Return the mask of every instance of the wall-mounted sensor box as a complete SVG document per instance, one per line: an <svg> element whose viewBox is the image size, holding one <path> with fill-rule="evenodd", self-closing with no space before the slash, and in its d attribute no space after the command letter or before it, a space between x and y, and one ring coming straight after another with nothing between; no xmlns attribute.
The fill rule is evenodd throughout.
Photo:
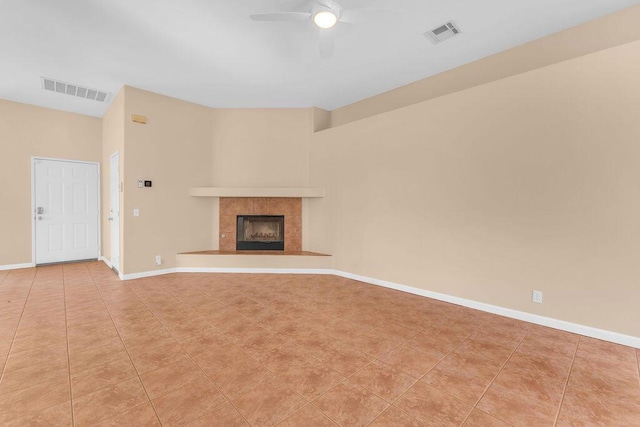
<svg viewBox="0 0 640 427"><path fill-rule="evenodd" d="M132 122L141 124L145 124L147 123L147 119L145 116L133 114L132 113L131 118Z"/></svg>
<svg viewBox="0 0 640 427"><path fill-rule="evenodd" d="M145 180L144 183L144 187L152 187L152 181L148 180Z"/></svg>

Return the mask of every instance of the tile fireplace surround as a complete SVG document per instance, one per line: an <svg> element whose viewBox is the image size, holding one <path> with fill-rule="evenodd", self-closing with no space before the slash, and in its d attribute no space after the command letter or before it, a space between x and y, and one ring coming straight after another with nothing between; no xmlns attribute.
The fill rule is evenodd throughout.
<svg viewBox="0 0 640 427"><path fill-rule="evenodd" d="M236 251L236 215L285 215L285 220L284 228L285 232L285 251L302 251L302 198L295 198L220 197L219 206L219 250L224 251Z"/></svg>

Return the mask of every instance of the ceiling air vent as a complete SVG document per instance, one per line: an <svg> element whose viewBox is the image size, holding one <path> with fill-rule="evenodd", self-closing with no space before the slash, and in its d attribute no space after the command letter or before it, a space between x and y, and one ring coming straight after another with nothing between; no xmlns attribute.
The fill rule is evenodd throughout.
<svg viewBox="0 0 640 427"><path fill-rule="evenodd" d="M67 83L44 77L41 77L42 83L42 88L45 90L59 93L101 102L106 102L109 98L110 93L103 91L84 87L74 84Z"/></svg>
<svg viewBox="0 0 640 427"><path fill-rule="evenodd" d="M445 24L424 33L425 36L429 37L434 44L437 44L461 33L458 27L456 27L454 23L450 21Z"/></svg>

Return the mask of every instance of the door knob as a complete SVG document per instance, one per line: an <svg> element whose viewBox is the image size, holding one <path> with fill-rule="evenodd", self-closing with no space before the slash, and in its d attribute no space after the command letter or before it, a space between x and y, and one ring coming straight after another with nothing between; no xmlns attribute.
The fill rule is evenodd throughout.
<svg viewBox="0 0 640 427"><path fill-rule="evenodd" d="M108 221L113 221L113 217L108 217Z"/></svg>
<svg viewBox="0 0 640 427"><path fill-rule="evenodd" d="M38 216L37 218L38 220L42 220L43 219L42 216Z"/></svg>

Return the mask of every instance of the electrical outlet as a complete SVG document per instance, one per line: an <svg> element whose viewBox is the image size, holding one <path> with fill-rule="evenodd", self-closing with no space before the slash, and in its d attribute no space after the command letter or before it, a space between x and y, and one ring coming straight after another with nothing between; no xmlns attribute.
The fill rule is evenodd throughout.
<svg viewBox="0 0 640 427"><path fill-rule="evenodd" d="M162 260L161 255L157 255L155 258L156 265L160 265L162 264Z"/></svg>
<svg viewBox="0 0 640 427"><path fill-rule="evenodd" d="M543 296L541 291L534 290L532 294L532 300L535 304L536 303L542 304L543 300Z"/></svg>

